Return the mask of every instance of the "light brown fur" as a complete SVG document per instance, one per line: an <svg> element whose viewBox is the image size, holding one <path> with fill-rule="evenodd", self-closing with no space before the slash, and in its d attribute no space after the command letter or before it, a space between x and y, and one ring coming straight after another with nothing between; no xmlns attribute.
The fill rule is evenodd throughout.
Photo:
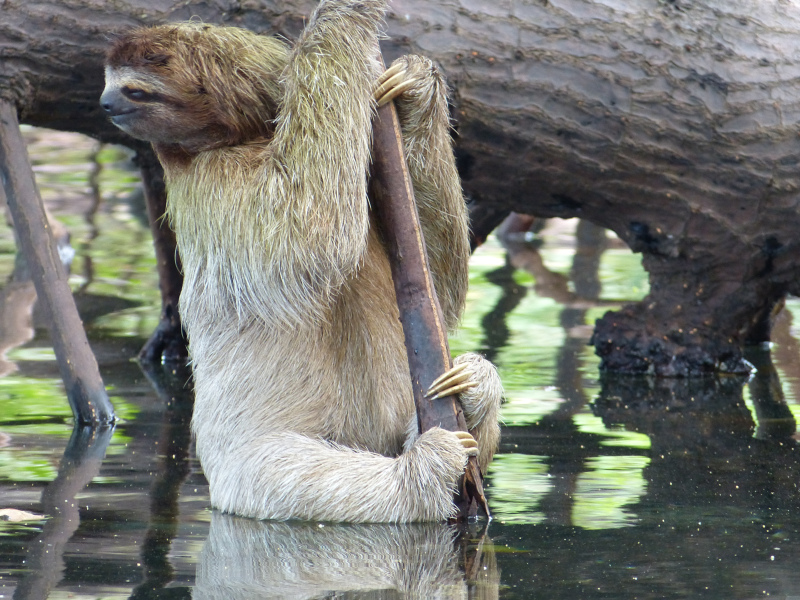
<svg viewBox="0 0 800 600"><path fill-rule="evenodd" d="M367 184L375 81L378 76L377 37L385 6L383 1L324 0L291 52L276 41L233 29L179 23L138 31L118 41L109 53L106 90L101 100L116 124L133 135L152 141L167 174L168 213L176 232L185 275L180 310L188 334L195 375L196 404L193 422L198 454L210 483L212 505L222 510L259 518L352 521L442 520L453 513L452 493L468 454L455 434L437 428L417 436L406 356L388 260L368 207ZM448 326L456 325L466 293L468 252L466 213L452 154L444 82L426 59L402 58L414 86L397 99L406 150L437 289ZM498 443L497 409L502 391L493 367L475 354L457 358L474 366L476 387L464 394L465 410L480 448L480 462L486 467Z"/></svg>

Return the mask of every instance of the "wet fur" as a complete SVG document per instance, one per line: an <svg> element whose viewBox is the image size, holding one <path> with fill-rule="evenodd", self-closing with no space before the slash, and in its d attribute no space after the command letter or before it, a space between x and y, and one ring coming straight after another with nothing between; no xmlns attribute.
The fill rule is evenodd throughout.
<svg viewBox="0 0 800 600"><path fill-rule="evenodd" d="M320 5L298 43L290 50L281 43L243 31L195 24L175 24L137 31L119 40L109 52L105 98L136 110L115 120L132 135L152 141L167 174L169 218L176 232L184 270L180 310L189 338L195 376L196 402L192 426L215 508L256 518L367 521L443 520L453 513L452 491L466 463L466 453L454 434L437 428L417 436L408 367L388 261L368 207L367 184L375 81L378 76L377 38L386 4L381 1L326 0ZM416 85L397 99L406 150L437 289L449 328L455 326L463 306L467 283L467 218L451 147L444 81L427 59L405 57ZM498 443L497 409L502 391L493 366L474 354L458 358L473 363L480 385L465 396L465 412L480 446L480 462L486 467ZM147 91L146 103L127 97L139 86Z"/></svg>

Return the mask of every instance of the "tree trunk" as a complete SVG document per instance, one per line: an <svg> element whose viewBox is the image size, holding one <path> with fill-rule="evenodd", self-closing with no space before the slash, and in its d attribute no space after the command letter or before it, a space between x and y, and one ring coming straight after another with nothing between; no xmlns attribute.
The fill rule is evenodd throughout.
<svg viewBox="0 0 800 600"><path fill-rule="evenodd" d="M697 0L531 0L527 2L472 0L451 1L393 0L384 50L387 60L406 52L424 53L439 62L453 87L458 157L478 240L511 210L543 217L581 217L611 229L643 256L652 288L646 300L600 319L593 341L606 369L678 376L744 368L741 344L766 338L771 311L784 295L799 293L800 245L795 240L799 224L800 18L784 0ZM25 123L84 132L106 141L131 143L106 122L96 104L102 85L102 54L110 33L138 24L199 17L206 22L231 24L294 38L315 3L307 1L137 0L136 5L93 0L0 1L0 95L15 101Z"/></svg>

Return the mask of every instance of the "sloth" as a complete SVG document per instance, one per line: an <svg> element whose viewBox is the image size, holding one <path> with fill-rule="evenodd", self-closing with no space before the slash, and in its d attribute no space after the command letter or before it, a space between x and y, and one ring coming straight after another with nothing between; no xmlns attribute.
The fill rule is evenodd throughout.
<svg viewBox="0 0 800 600"><path fill-rule="evenodd" d="M469 252L466 209L453 157L445 82L429 59L406 55L382 73L377 42L387 2L383 0L323 0L295 45L240 29L189 22L137 29L120 36L108 51L102 106L114 124L137 139L150 141L164 168L168 194L167 215L175 231L185 276L179 308L188 335L196 395L192 424L197 453L209 483L212 506L222 511L260 519L368 522L437 521L454 515L453 492L471 454L485 470L499 442L498 410L503 390L493 365L475 353L456 357L454 370L436 390L443 394L459 392L470 433L435 428L418 433L406 354L388 258L367 197L373 113L377 104L395 100L434 280L448 328L455 328L465 301Z"/></svg>

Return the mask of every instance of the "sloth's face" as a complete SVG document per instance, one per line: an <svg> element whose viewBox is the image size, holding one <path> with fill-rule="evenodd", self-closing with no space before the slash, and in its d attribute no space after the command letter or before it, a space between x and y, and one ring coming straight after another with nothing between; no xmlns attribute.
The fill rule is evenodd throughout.
<svg viewBox="0 0 800 600"><path fill-rule="evenodd" d="M185 151L196 152L207 148L220 139L220 126L210 120L210 111L203 111L202 90L177 89L157 74L147 70L130 67L106 67L106 85L100 100L101 105L113 124L135 138L158 144L180 145Z"/></svg>

